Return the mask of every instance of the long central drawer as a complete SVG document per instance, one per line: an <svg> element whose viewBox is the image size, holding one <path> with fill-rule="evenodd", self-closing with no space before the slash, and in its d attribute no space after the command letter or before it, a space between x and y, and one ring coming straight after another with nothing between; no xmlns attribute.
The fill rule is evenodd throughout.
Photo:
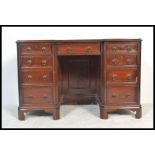
<svg viewBox="0 0 155 155"><path fill-rule="evenodd" d="M60 55L100 55L100 43L96 42L92 42L94 43L61 43L58 45L57 46L57 52L58 50L57 54Z"/></svg>

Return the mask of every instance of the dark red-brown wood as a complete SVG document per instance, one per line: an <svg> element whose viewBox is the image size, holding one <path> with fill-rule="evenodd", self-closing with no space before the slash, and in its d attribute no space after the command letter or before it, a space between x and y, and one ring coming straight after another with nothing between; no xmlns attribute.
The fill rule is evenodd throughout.
<svg viewBox="0 0 155 155"><path fill-rule="evenodd" d="M54 119L59 119L60 111L60 104L98 104L100 108L100 117L105 119L108 118L108 113L118 109L122 109L134 111L136 112L136 118L141 118L140 91L140 80L141 58L141 39L102 39L100 40L29 40L17 41L18 61L19 95L19 120L25 120L25 113L35 110L43 110L52 114Z"/></svg>

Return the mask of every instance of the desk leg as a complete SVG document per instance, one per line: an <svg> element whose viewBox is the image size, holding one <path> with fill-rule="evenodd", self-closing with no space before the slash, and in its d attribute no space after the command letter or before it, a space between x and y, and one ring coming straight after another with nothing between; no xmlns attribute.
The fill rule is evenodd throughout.
<svg viewBox="0 0 155 155"><path fill-rule="evenodd" d="M19 109L18 112L18 119L21 120L25 120L25 118L24 111Z"/></svg>
<svg viewBox="0 0 155 155"><path fill-rule="evenodd" d="M108 114L106 110L102 107L100 107L100 118L103 119L108 119Z"/></svg>
<svg viewBox="0 0 155 155"><path fill-rule="evenodd" d="M53 118L54 120L58 120L60 117L60 108L56 108L53 112Z"/></svg>
<svg viewBox="0 0 155 155"><path fill-rule="evenodd" d="M136 112L135 116L138 120L139 119L142 117L142 108L140 106L140 108L136 110Z"/></svg>

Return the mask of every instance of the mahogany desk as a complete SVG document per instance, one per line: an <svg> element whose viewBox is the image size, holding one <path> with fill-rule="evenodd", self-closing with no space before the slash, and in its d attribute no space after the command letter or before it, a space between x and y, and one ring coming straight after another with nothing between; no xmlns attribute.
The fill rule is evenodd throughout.
<svg viewBox="0 0 155 155"><path fill-rule="evenodd" d="M108 118L108 113L118 109L124 109L137 112L135 113L136 118L141 118L140 91L141 49L141 39L101 39L99 40L37 40L17 41L19 89L19 120L25 120L25 113L34 110L43 110L52 114L54 119L59 119L60 106L63 104L95 104L99 106L100 110L100 118L104 119Z"/></svg>

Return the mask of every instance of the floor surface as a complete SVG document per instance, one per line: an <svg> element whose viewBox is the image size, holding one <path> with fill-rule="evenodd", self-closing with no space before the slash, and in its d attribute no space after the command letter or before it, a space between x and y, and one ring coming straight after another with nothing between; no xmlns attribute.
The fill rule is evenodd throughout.
<svg viewBox="0 0 155 155"><path fill-rule="evenodd" d="M26 117L25 121L19 121L17 115L17 107L15 106L10 107L8 106L3 106L2 117L2 127L5 128L152 128L153 126L153 108L152 104L144 104L146 105L142 105L143 114L141 119L135 119L134 114L135 113L124 110L119 110L110 114L109 115L109 119L105 120L99 118L99 107L96 105L67 105L61 106L60 113L61 120L53 120L52 116L49 114L42 111L35 111L27 114Z"/></svg>

